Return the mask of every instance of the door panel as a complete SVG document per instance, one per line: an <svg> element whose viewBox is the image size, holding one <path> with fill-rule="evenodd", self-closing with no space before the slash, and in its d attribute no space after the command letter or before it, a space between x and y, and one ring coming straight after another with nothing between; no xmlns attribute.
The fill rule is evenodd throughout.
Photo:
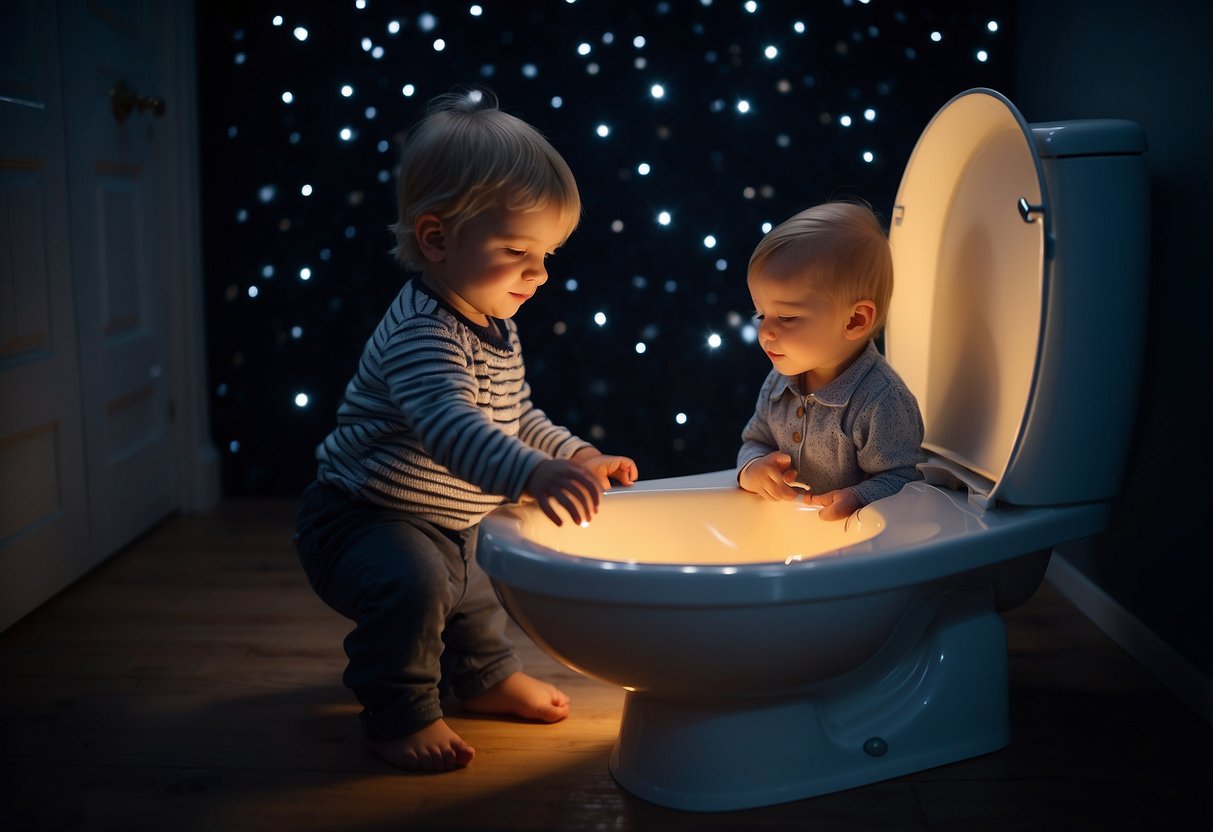
<svg viewBox="0 0 1213 832"><path fill-rule="evenodd" d="M71 266L59 50L54 5L28 0L0 4L0 630L5 628L93 566L102 555L89 539L78 361Z"/></svg>
<svg viewBox="0 0 1213 832"><path fill-rule="evenodd" d="M60 4L65 91L73 104L66 116L73 269L76 296L86 456L93 537L107 553L115 551L175 509L174 446L168 399L167 279L156 272L155 216L157 123L152 113L135 110L120 122L113 113L109 92L123 83L139 94L155 94L157 85L155 4L144 2L106 2L74 0Z"/></svg>

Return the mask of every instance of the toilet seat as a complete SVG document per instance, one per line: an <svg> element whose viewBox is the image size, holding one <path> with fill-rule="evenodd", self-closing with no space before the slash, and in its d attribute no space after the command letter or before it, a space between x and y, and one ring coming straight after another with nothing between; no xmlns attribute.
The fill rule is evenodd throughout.
<svg viewBox="0 0 1213 832"><path fill-rule="evenodd" d="M1132 425L1122 392L1137 386L1142 352L1148 194L1145 133L1132 121L1104 119L1028 124L1010 101L990 89L972 89L955 97L928 123L907 163L895 202L889 233L895 273L895 292L885 337L885 354L918 398L926 429L923 446L931 458L923 468L927 481L968 490L970 503L983 511L997 502L1013 505L1062 505L1109 499L1118 493Z"/></svg>
<svg viewBox="0 0 1213 832"><path fill-rule="evenodd" d="M954 98L928 123L907 163L895 202L889 233L896 284L884 352L919 400L926 428L923 447L936 456L924 470L928 480L953 485L963 482L976 506L989 507L1000 495L1001 483L1014 464L1037 385L1043 321L1050 285L1052 211L1040 159L1025 120L1006 98L990 90L971 90Z"/></svg>

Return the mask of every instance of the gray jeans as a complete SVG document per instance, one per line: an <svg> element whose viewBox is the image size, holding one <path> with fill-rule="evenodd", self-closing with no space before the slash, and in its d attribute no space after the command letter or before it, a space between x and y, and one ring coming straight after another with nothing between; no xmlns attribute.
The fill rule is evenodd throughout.
<svg viewBox="0 0 1213 832"><path fill-rule="evenodd" d="M522 667L504 632L506 617L488 578L475 561L477 527L458 532L443 529L409 514L360 501L335 487L315 481L304 493L296 524L295 542L302 566L314 590L325 603L356 624L343 643L349 663L342 679L363 706L361 719L368 738L389 738L410 734L443 716L439 698L448 692L461 699L480 695Z"/></svg>

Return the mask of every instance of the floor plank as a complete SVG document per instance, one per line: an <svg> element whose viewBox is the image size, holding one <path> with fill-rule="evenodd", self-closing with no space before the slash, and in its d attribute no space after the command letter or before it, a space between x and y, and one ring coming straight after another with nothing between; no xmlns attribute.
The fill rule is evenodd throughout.
<svg viewBox="0 0 1213 832"><path fill-rule="evenodd" d="M1012 743L998 753L849 791L762 809L706 815L671 811L636 799L614 784L605 765L618 725L623 693L561 667L512 628L529 672L556 682L574 698L573 717L547 726L456 713L449 721L479 752L471 767L446 775L406 775L390 769L362 747L354 702L340 684L346 623L314 597L296 563L289 538L294 505L283 501L232 501L208 516L174 518L0 636L0 826L4 829L327 829L790 830L1213 829L1213 732L1048 586L1007 617L1010 656Z"/></svg>

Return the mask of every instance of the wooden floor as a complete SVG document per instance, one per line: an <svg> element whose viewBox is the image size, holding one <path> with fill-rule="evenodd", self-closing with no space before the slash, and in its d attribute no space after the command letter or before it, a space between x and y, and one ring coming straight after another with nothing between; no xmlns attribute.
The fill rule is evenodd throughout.
<svg viewBox="0 0 1213 832"><path fill-rule="evenodd" d="M284 502L231 502L207 517L175 518L0 636L0 829L351 830L406 829L699 830L868 829L879 830L1213 829L1213 732L1047 586L1007 618L1010 647L1012 743L995 754L840 793L757 810L706 815L671 811L638 800L614 785L606 759L618 726L623 692L576 675L553 662L515 631L529 671L557 682L573 697L574 714L564 723L544 726L458 715L448 720L479 752L471 768L444 775L406 775L384 766L361 745L356 706L341 684L345 622L313 596L297 565L289 538L294 505Z"/></svg>

